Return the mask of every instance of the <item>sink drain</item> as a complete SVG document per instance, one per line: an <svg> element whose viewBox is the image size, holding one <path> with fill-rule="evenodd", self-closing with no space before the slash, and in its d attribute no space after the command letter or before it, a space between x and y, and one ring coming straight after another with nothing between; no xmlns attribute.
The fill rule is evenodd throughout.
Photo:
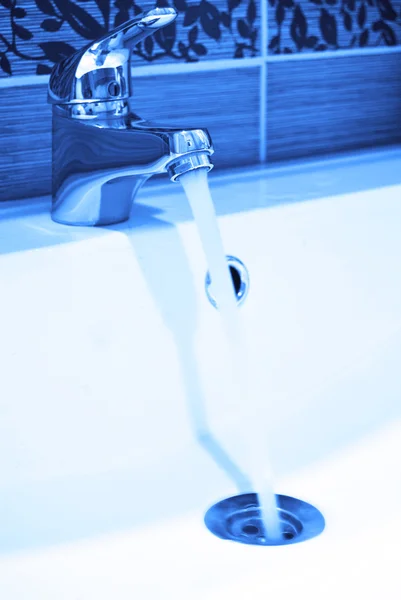
<svg viewBox="0 0 401 600"><path fill-rule="evenodd" d="M267 546L284 545L302 542L317 536L324 530L325 522L323 515L312 505L292 497L281 495L276 496L277 507L281 526L282 535L281 539L270 539L265 532L257 495L253 492L226 499L212 506L205 515L205 523L207 527L213 534L222 539L226 539L246 544Z"/></svg>
<svg viewBox="0 0 401 600"><path fill-rule="evenodd" d="M229 268L237 300L237 304L239 305L243 303L249 291L249 274L247 269L240 259L228 255L226 258ZM207 296L212 305L217 309L217 303L213 291L213 285L209 271L208 270L205 280L205 288Z"/></svg>

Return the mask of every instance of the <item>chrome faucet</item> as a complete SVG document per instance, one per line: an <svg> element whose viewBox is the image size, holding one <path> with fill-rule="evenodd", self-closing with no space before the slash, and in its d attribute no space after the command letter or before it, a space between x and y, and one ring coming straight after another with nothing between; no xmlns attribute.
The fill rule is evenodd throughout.
<svg viewBox="0 0 401 600"><path fill-rule="evenodd" d="M53 106L52 169L52 219L62 224L91 226L117 223L128 220L136 193L151 175L167 172L173 182L188 171L199 168L211 169L210 156L213 152L211 139L207 129L186 129L159 125L141 119L132 111L131 68L131 48L158 29L172 22L178 14L171 8L156 8L125 23L55 66L50 77L48 99Z"/></svg>

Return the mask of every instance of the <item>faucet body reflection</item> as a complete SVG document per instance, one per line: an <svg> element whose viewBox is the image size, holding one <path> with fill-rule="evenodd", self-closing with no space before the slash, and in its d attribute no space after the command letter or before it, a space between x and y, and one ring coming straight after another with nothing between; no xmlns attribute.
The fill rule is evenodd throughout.
<svg viewBox="0 0 401 600"><path fill-rule="evenodd" d="M159 28L170 24L177 16L173 8L157 8L125 23L101 39L58 64L52 72L49 85L49 102L53 104L52 219L58 222L71 225L107 225L128 220L135 194L150 176L167 172L173 182L190 169L213 168L209 158L213 151L210 135L206 129L185 129L178 127L162 126L139 118L132 110L131 75L131 48Z"/></svg>

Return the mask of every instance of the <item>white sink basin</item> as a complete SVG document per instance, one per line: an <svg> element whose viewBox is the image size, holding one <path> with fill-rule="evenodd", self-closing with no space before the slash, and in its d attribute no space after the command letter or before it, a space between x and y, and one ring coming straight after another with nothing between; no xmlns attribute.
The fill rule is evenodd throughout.
<svg viewBox="0 0 401 600"><path fill-rule="evenodd" d="M324 513L327 525L322 535L302 544L275 548L251 547L215 538L203 525L203 514L212 503L239 492L234 479L196 442L194 427L203 393L212 432L244 472L247 468L247 447L254 432L248 418L245 431L232 400L228 354L218 315L203 292L207 264L180 185L143 189L130 222L113 228L93 229L67 227L51 222L47 199L3 205L0 214L0 366L0 597L8 600L169 599L206 600L288 598L399 599L401 590L398 573L401 526L401 152L389 152L352 161L335 161L269 173L261 169L216 177L211 184L226 252L242 259L249 271L252 286L240 313L247 333L252 394L245 412L255 416L255 431L265 430L279 492L313 503Z"/></svg>

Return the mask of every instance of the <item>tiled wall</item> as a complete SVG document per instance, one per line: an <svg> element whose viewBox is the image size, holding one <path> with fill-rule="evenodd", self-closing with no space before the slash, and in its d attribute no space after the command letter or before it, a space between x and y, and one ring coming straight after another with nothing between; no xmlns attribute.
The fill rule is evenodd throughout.
<svg viewBox="0 0 401 600"><path fill-rule="evenodd" d="M100 37L116 26L140 13L156 7L174 6L178 13L177 20L134 49L135 64L147 63L190 62L220 58L238 58L244 56L256 56L259 52L260 13L258 0L204 0L196 1L176 0L172 1L159 0L69 0L0 0L0 5L6 6L0 12L0 30L6 45L6 60L0 65L6 73L19 74L49 73L53 64L93 39ZM12 5L19 7L18 14L13 10Z"/></svg>
<svg viewBox="0 0 401 600"><path fill-rule="evenodd" d="M399 45L401 37L401 2L397 0L270 0L261 23L261 0L202 0L198 1L176 0L141 0L137 2L130 0L0 0L0 71L2 76L49 73L52 65L90 40L95 39L135 15L153 7L173 5L179 14L177 21L134 50L138 63L190 62L220 58L237 58L258 56L261 50L261 28L268 30L268 52L272 54L323 51L350 48Z"/></svg>
<svg viewBox="0 0 401 600"><path fill-rule="evenodd" d="M267 79L269 106L269 116L267 124L267 156L270 161L312 157L327 154L401 143L401 53L384 55L365 54L357 57L341 56L320 60L276 62L269 64Z"/></svg>
<svg viewBox="0 0 401 600"><path fill-rule="evenodd" d="M174 6L179 14L176 21L134 49L135 109L142 117L209 128L216 148L214 163L221 168L288 159L401 142L401 0L152 0L0 0L0 200L45 194L50 192L50 143L51 111L46 102L47 75L56 62L130 18L155 6Z"/></svg>
<svg viewBox="0 0 401 600"><path fill-rule="evenodd" d="M400 43L401 37L401 3L396 0L302 0L298 2L291 0L269 0L269 18L268 22L269 36L269 52L275 54L333 50L384 46L394 46Z"/></svg>

